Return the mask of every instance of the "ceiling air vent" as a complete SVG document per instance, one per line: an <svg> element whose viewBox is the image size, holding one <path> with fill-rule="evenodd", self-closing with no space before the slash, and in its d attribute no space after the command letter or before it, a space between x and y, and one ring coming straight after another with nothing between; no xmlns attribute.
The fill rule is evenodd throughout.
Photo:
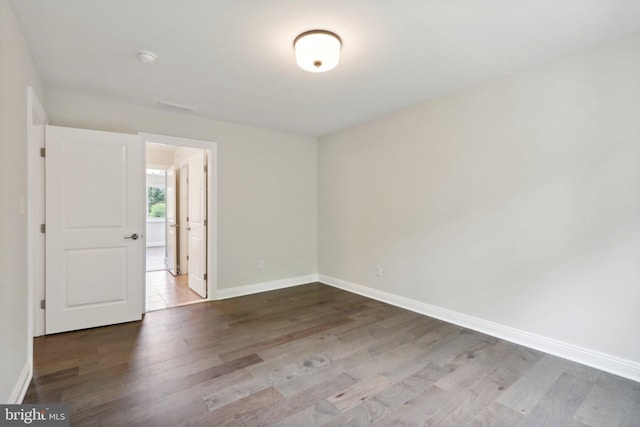
<svg viewBox="0 0 640 427"><path fill-rule="evenodd" d="M165 101L161 101L157 103L157 108L168 111L183 113L193 113L197 109L194 107L186 106L173 103Z"/></svg>

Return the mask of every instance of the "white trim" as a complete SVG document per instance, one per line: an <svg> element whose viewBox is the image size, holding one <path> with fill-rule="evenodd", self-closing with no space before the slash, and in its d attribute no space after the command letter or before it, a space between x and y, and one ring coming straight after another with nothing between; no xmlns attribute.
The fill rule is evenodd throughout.
<svg viewBox="0 0 640 427"><path fill-rule="evenodd" d="M44 298L45 288L45 283L36 283L36 270L43 273L45 260L41 256L44 252L44 241L39 231L41 220L44 216L44 187L34 184L34 176L44 176L44 162L40 155L40 146L35 145L38 140L35 130L36 126L46 126L48 122L47 115L32 87L28 86L27 91L27 191L28 196L27 201L27 257L28 273L27 277L28 299L28 354L31 361L33 356L33 337L43 335L45 327L44 311L40 309L38 294ZM43 144L47 143L43 140Z"/></svg>
<svg viewBox="0 0 640 427"><path fill-rule="evenodd" d="M499 338L547 353L636 381L640 381L640 363L539 335L457 312L404 297L324 275L318 275L318 281L325 284L425 315L493 336Z"/></svg>
<svg viewBox="0 0 640 427"><path fill-rule="evenodd" d="M155 143L167 145L196 148L203 149L207 155L207 165L208 169L207 178L208 193L207 202L207 216L208 220L207 231L207 298L202 301L212 301L217 293L217 264L218 258L217 235L217 220L218 216L217 209L218 185L218 145L216 142L179 137L155 134L143 132L138 132L138 135L142 138L145 143ZM146 149L145 151L145 162L146 160Z"/></svg>
<svg viewBox="0 0 640 427"><path fill-rule="evenodd" d="M312 283L318 281L318 276L312 273L311 275L301 276L271 281L252 284L226 289L219 289L216 293L216 300L228 299L263 292L286 288Z"/></svg>
<svg viewBox="0 0 640 427"><path fill-rule="evenodd" d="M20 404L22 403L27 392L29 386L32 379L32 374L31 363L27 362L25 365L11 394L8 403L11 404Z"/></svg>

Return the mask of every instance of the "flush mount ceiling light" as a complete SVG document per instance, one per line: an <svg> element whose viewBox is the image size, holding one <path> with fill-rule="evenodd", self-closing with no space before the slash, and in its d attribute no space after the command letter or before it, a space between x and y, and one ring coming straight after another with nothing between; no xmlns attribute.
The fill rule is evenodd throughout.
<svg viewBox="0 0 640 427"><path fill-rule="evenodd" d="M152 52L145 50L141 50L137 52L138 57L141 62L147 64L154 62L156 58L156 54Z"/></svg>
<svg viewBox="0 0 640 427"><path fill-rule="evenodd" d="M294 47L297 63L300 68L306 71L313 72L326 72L336 67L340 58L340 52L342 43L340 37L334 33L324 30L311 30L303 33L297 36L294 41Z"/></svg>

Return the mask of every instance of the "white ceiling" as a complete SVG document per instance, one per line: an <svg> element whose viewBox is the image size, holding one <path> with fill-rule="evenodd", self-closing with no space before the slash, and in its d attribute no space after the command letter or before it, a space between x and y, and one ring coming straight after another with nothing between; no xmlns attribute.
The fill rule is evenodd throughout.
<svg viewBox="0 0 640 427"><path fill-rule="evenodd" d="M196 114L227 121L317 136L327 134L475 84L564 56L640 30L640 0L64 0L11 0L46 86L79 92L155 108L160 100L197 108ZM335 70L321 74L307 73L297 68L291 42L299 33L313 29L327 29L343 38L342 60ZM135 55L139 49L151 50L159 56L155 64L140 64Z"/></svg>

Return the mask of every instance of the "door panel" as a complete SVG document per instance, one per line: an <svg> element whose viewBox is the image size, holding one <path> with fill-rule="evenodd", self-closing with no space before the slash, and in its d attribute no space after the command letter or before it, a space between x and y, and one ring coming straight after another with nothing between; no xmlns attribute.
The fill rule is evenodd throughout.
<svg viewBox="0 0 640 427"><path fill-rule="evenodd" d="M177 223L176 210L176 170L174 166L172 166L167 170L166 179L166 224L167 228L166 233L166 265L168 269L174 276L178 274L177 269L177 237L179 224Z"/></svg>
<svg viewBox="0 0 640 427"><path fill-rule="evenodd" d="M143 311L145 246L143 236L137 239L125 238L144 231L144 186L143 145L138 136L47 126L46 133L46 225L46 334L131 321L140 319Z"/></svg>
<svg viewBox="0 0 640 427"><path fill-rule="evenodd" d="M106 247L104 248L82 249L65 250L67 299L66 304L67 308L73 308L104 303L122 302L126 300L126 279L123 275L122 266L126 266L127 247ZM86 286L90 282L93 286Z"/></svg>
<svg viewBox="0 0 640 427"><path fill-rule="evenodd" d="M205 224L206 216L206 184L205 161L205 153L201 152L189 158L188 165L189 166L188 197L189 241L188 245L189 249L189 287L205 299L207 296L207 288L205 279L206 269L206 228Z"/></svg>

